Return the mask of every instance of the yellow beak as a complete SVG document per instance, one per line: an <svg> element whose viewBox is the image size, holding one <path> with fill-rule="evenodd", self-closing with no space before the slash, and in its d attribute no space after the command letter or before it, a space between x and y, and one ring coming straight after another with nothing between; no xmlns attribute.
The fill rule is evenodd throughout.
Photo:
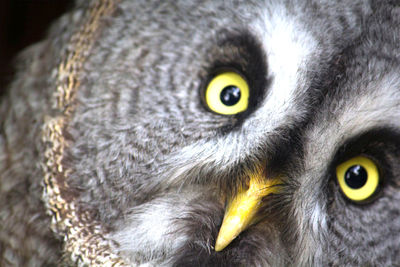
<svg viewBox="0 0 400 267"><path fill-rule="evenodd" d="M233 199L231 199L227 206L222 224L215 245L215 251L221 251L227 246L243 231L254 222L255 216L261 204L262 198L270 194L278 191L278 187L274 185L282 184L281 183L280 179L267 180L263 175L261 169L259 172L250 174L250 181L248 190L241 189Z"/></svg>

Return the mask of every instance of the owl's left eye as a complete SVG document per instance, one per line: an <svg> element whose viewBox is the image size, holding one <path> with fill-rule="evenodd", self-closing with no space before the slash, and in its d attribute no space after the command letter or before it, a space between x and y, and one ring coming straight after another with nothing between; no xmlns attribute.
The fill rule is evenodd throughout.
<svg viewBox="0 0 400 267"><path fill-rule="evenodd" d="M362 202L369 199L378 189L380 181L380 177L378 168L376 164L370 159L366 157L362 156L358 156L347 161L337 166L336 171L337 179L340 187L345 196L349 199L355 202Z"/></svg>
<svg viewBox="0 0 400 267"><path fill-rule="evenodd" d="M249 87L247 83L243 77L237 73L233 72L223 72L213 78L209 83L206 89L205 94L205 100L207 105L210 109L216 113L226 115L233 115L242 112L246 110L248 106L249 91Z"/></svg>

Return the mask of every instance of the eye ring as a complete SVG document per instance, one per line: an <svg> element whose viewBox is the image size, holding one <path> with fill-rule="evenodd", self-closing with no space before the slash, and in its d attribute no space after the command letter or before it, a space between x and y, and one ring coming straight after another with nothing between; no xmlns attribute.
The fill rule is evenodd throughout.
<svg viewBox="0 0 400 267"><path fill-rule="evenodd" d="M249 93L250 95L248 84L244 78L239 74L235 72L231 71L226 71L228 72L223 72L217 75L209 82L205 92L205 101L209 109L216 113L224 115L233 115L245 111L248 106Z"/></svg>
<svg viewBox="0 0 400 267"><path fill-rule="evenodd" d="M358 156L351 159L337 166L336 170L336 174L339 185L344 195L349 199L355 202L362 202L367 200L377 192L380 182L380 176L378 168L376 164L370 159L366 157L362 156Z"/></svg>

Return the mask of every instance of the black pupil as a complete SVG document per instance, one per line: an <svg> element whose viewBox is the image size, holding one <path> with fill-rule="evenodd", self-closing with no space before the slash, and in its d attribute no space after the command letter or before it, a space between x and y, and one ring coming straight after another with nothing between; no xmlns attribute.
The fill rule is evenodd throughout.
<svg viewBox="0 0 400 267"><path fill-rule="evenodd" d="M366 184L368 176L367 171L362 166L358 165L354 165L349 168L348 169L345 174L345 181L348 186L354 189L358 189L362 187Z"/></svg>
<svg viewBox="0 0 400 267"><path fill-rule="evenodd" d="M240 89L238 87L234 86L227 86L221 91L220 95L220 99L224 105L225 104L227 106L232 106L239 102L241 95Z"/></svg>

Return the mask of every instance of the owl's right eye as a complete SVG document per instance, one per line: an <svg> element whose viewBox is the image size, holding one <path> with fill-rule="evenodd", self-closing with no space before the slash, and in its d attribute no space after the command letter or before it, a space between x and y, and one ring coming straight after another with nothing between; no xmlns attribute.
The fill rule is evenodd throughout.
<svg viewBox="0 0 400 267"><path fill-rule="evenodd" d="M340 187L345 196L349 199L355 202L362 202L369 199L378 189L380 182L380 175L377 166L371 159L362 156L358 156L347 161L339 165L336 170L337 178Z"/></svg>
<svg viewBox="0 0 400 267"><path fill-rule="evenodd" d="M205 100L208 108L216 113L226 115L233 115L242 112L246 110L248 106L249 92L249 87L247 83L243 77L237 73L231 71L221 73L214 77L209 83L206 89L205 94Z"/></svg>

